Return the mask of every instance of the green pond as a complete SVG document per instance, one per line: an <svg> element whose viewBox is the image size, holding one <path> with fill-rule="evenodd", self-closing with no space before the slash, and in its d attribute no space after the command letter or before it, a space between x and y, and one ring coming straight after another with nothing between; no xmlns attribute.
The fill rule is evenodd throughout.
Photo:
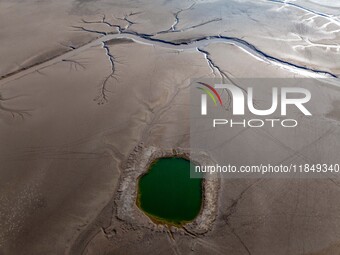
<svg viewBox="0 0 340 255"><path fill-rule="evenodd" d="M200 212L202 201L202 178L190 178L190 167L194 167L194 164L183 158L160 158L152 163L148 172L139 179L137 206L143 211L155 222L176 225L180 225L186 222L192 221Z"/></svg>

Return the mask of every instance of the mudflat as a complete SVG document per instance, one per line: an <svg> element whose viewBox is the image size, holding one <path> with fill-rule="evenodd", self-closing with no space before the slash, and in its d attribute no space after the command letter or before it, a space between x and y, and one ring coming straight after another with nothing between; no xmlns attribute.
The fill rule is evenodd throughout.
<svg viewBox="0 0 340 255"><path fill-rule="evenodd" d="M207 186L217 208L208 212L202 219L213 219L202 233L174 227L169 228L154 223L146 217L133 220L123 220L117 216L117 211L125 212L124 203L116 203L116 197L124 191L122 177L132 177L128 172L137 165L134 157L136 150L147 154L154 146L168 151L188 151L190 147L190 80L198 78L281 78L308 77L316 80L332 78L332 83L323 82L311 88L317 102L313 114L317 119L313 123L301 118L305 128L298 140L285 137L284 133L246 130L240 133L228 133L220 142L228 142L230 158L251 158L259 146L249 146L250 142L259 145L265 140L275 145L274 153L278 162L294 160L307 161L338 158L339 152L339 115L340 31L339 4L332 1L299 0L295 1L198 0L194 1L102 0L21 1L17 0L2 0L0 6L0 254L12 255L63 254L266 254L338 254L340 250L339 210L340 182L337 178L321 179L222 179L220 185ZM324 149L322 155L315 152L313 145Z"/></svg>

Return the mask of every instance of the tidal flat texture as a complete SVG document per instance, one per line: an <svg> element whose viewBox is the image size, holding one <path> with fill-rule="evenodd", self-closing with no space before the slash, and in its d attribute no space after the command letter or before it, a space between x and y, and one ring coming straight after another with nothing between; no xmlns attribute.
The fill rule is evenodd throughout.
<svg viewBox="0 0 340 255"><path fill-rule="evenodd" d="M331 84L325 82L310 88L315 98L314 123L300 115L301 135L297 139L287 138L284 133L266 129L257 130L245 129L241 132L227 132L221 142L231 158L243 157L248 160L267 143L272 143L271 152L277 162L320 162L324 159L338 160L340 132L339 118L340 30L340 5L338 1L298 0L294 1L268 0L63 0L54 1L25 0L0 0L0 254L9 255L65 254L102 255L182 254L283 255L290 254L331 255L340 253L340 182L338 178L315 179L221 179L216 219L210 231L199 235L183 229L165 228L150 221L148 225L132 224L116 217L117 206L114 202L121 176L127 167L129 156L139 144L169 149L190 147L190 101L189 91L191 78L215 78L227 80L235 78L311 78L317 80L333 77Z"/></svg>

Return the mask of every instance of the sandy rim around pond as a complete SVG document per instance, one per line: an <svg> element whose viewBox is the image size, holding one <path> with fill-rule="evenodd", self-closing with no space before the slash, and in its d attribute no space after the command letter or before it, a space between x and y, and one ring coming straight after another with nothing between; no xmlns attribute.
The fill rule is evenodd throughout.
<svg viewBox="0 0 340 255"><path fill-rule="evenodd" d="M170 157L181 157L192 161L201 165L209 165L213 163L209 156L203 153L193 152L182 148L164 149L151 146L149 147L144 147L143 144L139 144L130 155L128 160L121 175L118 189L116 193L115 201L117 208L116 215L119 219L135 225L150 227L159 229L158 224L154 223L150 218L139 209L136 203L138 194L138 183L139 177L146 173L149 169L150 164L159 158ZM202 206L199 214L192 222L184 224L180 227L172 227L178 231L182 229L187 232L195 235L199 234L203 234L209 231L212 227L217 215L218 203L218 197L220 185L220 180L217 175L215 176L209 176L209 178L204 178L202 182Z"/></svg>

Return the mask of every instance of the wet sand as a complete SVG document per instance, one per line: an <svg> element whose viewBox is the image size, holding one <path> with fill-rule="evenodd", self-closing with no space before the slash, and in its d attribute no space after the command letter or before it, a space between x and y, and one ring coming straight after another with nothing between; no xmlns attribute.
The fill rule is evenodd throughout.
<svg viewBox="0 0 340 255"><path fill-rule="evenodd" d="M276 1L184 1L62 1L46 2L30 1L1 1L0 6L0 123L0 254L156 254L227 254L339 254L340 232L338 214L340 208L339 191L340 182L336 179L258 180L223 180L219 189L217 207L207 232L197 233L193 230L165 229L149 222L144 224L146 218L129 220L119 219L120 203L115 203L130 156L141 142L146 148L155 147L170 151L174 148L189 148L190 118L189 86L191 78L250 77L267 77L276 78L311 77L317 79L338 76L340 70L339 45L340 28L339 19L339 6L329 1L323 5L314 1L295 1L293 6ZM269 133L282 143L277 149L278 160L297 157L305 159L336 158L340 133L338 114L339 90L337 79L335 83L312 87L319 103L314 111L320 125L317 133L308 122L305 134L299 141L285 140L283 134ZM233 141L247 156L253 149L246 144L251 134L245 133ZM315 151L303 147L313 138L324 151L324 155L315 155Z"/></svg>

